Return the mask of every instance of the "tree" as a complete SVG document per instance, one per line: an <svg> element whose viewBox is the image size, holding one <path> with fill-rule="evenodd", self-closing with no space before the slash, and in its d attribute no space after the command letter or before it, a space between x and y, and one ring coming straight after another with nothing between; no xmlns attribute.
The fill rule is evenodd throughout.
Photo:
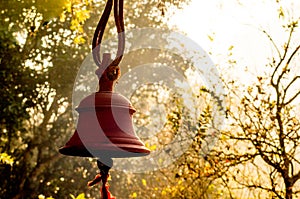
<svg viewBox="0 0 300 199"><path fill-rule="evenodd" d="M243 197L242 194L249 194L248 197L263 198L284 198L288 199L297 198L300 190L299 185L300 173L299 156L298 152L300 147L299 138L300 128L298 108L300 91L299 84L299 71L297 67L297 61L299 61L299 39L295 36L298 27L299 19L289 21L291 22L282 27L289 33L285 43L280 46L275 42L270 34L265 31L262 31L267 37L274 48L277 54L264 69L264 73L257 76L255 82L247 87L244 93L241 90L239 83L235 80L227 81L228 90L229 95L227 99L228 105L228 115L229 125L226 130L221 131L220 140L217 147L215 147L207 161L219 177L218 179L230 192L230 198L236 198Z"/></svg>
<svg viewBox="0 0 300 199"><path fill-rule="evenodd" d="M2 98L1 107L1 142L0 146L1 160L0 170L2 174L0 193L3 198L37 198L39 194L61 198L68 198L70 193L76 195L87 190L85 181L78 179L85 178L91 178L95 175L91 173L93 165L86 160L64 157L58 154L57 149L65 144L66 140L72 135L74 128L72 117L72 88L76 73L83 59L90 51L90 45L94 29L105 2L101 1L97 3L90 1L48 1L44 2L36 1L6 1L0 5L2 22L1 21L1 56L0 60L2 84L1 93ZM154 26L162 26L162 19L161 14L170 4L179 7L186 1L166 1L129 1L125 3L126 25L135 27ZM112 28L113 22L109 22L108 30ZM98 194L98 190L94 192L87 196ZM130 12L133 8L137 12ZM13 158L13 164L9 164Z"/></svg>

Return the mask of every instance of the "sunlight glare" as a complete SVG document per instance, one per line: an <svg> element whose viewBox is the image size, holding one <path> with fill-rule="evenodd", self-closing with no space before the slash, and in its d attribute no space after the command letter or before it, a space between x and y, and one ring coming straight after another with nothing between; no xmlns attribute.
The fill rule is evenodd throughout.
<svg viewBox="0 0 300 199"><path fill-rule="evenodd" d="M16 32L14 35L19 45L22 47L25 45L27 39L27 35L28 35L27 31L18 31L20 32Z"/></svg>

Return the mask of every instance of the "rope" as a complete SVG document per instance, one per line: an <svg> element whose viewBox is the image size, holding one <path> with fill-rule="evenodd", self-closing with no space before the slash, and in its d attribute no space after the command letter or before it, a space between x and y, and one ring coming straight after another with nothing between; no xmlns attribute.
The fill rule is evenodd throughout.
<svg viewBox="0 0 300 199"><path fill-rule="evenodd" d="M96 175L94 179L92 181L88 182L88 186L92 186L101 182L99 181L102 181L102 187L100 191L102 198L103 199L117 199L113 196L112 196L108 189L109 189L109 185L107 185L107 181L109 176L109 171L111 167L108 166L104 164L98 160L97 159L97 164L100 171L100 173Z"/></svg>
<svg viewBox="0 0 300 199"><path fill-rule="evenodd" d="M117 28L118 36L118 48L116 57L110 65L117 66L120 62L122 59L124 53L125 45L125 30L124 26L123 9L123 0L114 0L114 14L115 24ZM99 68L101 66L100 53L100 47L102 40L104 31L108 21L112 8L113 4L113 0L108 0L105 7L104 11L96 28L94 35L93 42L92 41L93 57L94 61Z"/></svg>
<svg viewBox="0 0 300 199"><path fill-rule="evenodd" d="M114 0L114 13L115 21L117 29L118 35L118 49L116 57L112 64L112 65L116 66L119 65L124 53L125 43L125 32L123 14L123 0Z"/></svg>
<svg viewBox="0 0 300 199"><path fill-rule="evenodd" d="M110 13L112 9L113 4L112 0L108 0L105 7L104 11L96 28L93 39L92 44L94 62L95 62L97 66L99 66L101 65L100 54L100 45L102 41L104 31L108 21Z"/></svg>

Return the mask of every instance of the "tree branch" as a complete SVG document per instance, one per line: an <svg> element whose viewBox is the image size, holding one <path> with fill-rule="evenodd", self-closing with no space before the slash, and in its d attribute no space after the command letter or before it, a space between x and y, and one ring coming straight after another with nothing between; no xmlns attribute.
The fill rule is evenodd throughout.
<svg viewBox="0 0 300 199"><path fill-rule="evenodd" d="M289 104L299 96L300 92L299 90L295 95L286 102L285 101L284 105L288 105Z"/></svg>
<svg viewBox="0 0 300 199"><path fill-rule="evenodd" d="M284 52L283 56L280 56L280 60L277 65L273 72L273 74L271 76L271 85L275 87L277 84L277 88L278 90L278 86L280 81L283 75L283 74L280 75L281 77L278 77L276 85L274 82L274 78L277 71L281 65L283 61L284 61L287 54L290 43L292 36L292 35L294 31L294 26L292 26L290 30L290 31L287 44L284 50ZM272 40L271 41L272 43Z"/></svg>
<svg viewBox="0 0 300 199"><path fill-rule="evenodd" d="M286 95L287 92L290 87L296 80L300 78L300 76L295 76L297 77L294 77L291 81L286 87L284 90L284 94L283 99L285 99ZM284 105L287 105L285 102Z"/></svg>
<svg viewBox="0 0 300 199"><path fill-rule="evenodd" d="M280 51L278 47L274 41L270 34L268 34L266 30L262 30L263 33L266 34L266 35L273 45L277 52L280 59L282 58L281 52Z"/></svg>

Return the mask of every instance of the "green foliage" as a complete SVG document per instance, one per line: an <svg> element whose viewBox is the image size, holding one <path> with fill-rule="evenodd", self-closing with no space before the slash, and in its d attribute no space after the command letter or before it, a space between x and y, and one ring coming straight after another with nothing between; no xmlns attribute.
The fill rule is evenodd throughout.
<svg viewBox="0 0 300 199"><path fill-rule="evenodd" d="M28 112L26 112L26 108L33 107L37 101L36 101L38 94L36 90L38 86L33 84L32 86L28 86L32 80L35 80L37 84L44 80L38 76L37 71L23 66L22 61L17 59L23 55L20 52L20 47L17 43L13 35L7 32L1 32L0 35L1 54L0 61L0 76L2 80L2 85L0 90L2 97L6 100L1 103L0 107L2 111L1 118L1 125L8 125L14 123L15 126L20 127L22 126L22 119L28 119L29 117Z"/></svg>

